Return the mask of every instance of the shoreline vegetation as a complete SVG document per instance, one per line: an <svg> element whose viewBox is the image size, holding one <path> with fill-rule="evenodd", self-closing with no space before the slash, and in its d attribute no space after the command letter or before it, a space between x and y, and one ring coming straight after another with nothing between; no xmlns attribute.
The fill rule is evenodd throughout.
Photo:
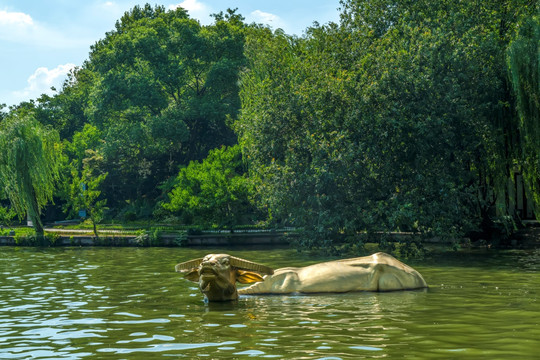
<svg viewBox="0 0 540 360"><path fill-rule="evenodd" d="M525 224L540 218L540 3L534 0L468 1L340 0L340 20L321 25L316 22L300 36L288 35L281 29L248 22L234 8L213 15L214 21L207 26L192 18L185 9L146 4L127 11L90 49L88 60L71 71L61 90L8 108L0 103L0 225L33 224L33 231L18 230L3 242L18 245L194 246L198 244L232 245L245 243L249 237L331 255L367 252L374 243L379 250L409 255L421 254L427 243L442 243L454 248L474 247L509 248L535 243L536 229ZM85 219L84 225L49 231L43 223L76 218ZM132 228L106 225L110 223L137 224ZM524 228L533 234L521 237ZM285 226L296 230L275 231Z"/></svg>
<svg viewBox="0 0 540 360"><path fill-rule="evenodd" d="M92 229L70 228L54 228L46 227L44 236L40 241L31 228L23 227L4 230L0 238L0 246L59 247L65 246L78 247L91 247L95 246L106 247L232 247L258 246L271 248L295 246L295 243L300 236L301 230L291 228L283 229L247 229L225 230L188 228L183 230L169 230L174 226L159 226L145 230L136 227L103 229L99 231L99 237L94 236ZM508 239L495 245L483 239L472 241L468 238L457 240L435 238L423 238L418 234L398 232L373 234L359 234L353 243L357 246L360 242L363 247L354 249L349 246L350 239L345 238L333 244L342 247L340 252L347 252L360 255L381 250L401 253L413 243L422 250L411 254L409 250L405 251L405 255L414 257L424 253L424 247L451 249L456 250L485 248L486 249L525 249L540 248L540 225L535 222L516 232Z"/></svg>

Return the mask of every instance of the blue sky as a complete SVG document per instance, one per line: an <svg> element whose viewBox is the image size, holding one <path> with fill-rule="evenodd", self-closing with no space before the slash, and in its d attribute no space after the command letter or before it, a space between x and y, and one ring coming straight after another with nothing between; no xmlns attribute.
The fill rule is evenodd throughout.
<svg viewBox="0 0 540 360"><path fill-rule="evenodd" d="M90 46L103 37L106 32L112 30L116 21L127 11L136 5L157 4L170 8L181 6L188 10L190 16L197 19L204 25L211 23L212 18L208 15L231 8L238 8L238 12L244 16L248 22L264 23L276 28L281 28L288 34L302 35L303 31L315 21L322 24L339 19L339 0L268 0L264 1L250 0L165 0L157 1L107 0L0 0L0 104L14 105L26 100L38 98L41 93L52 94L51 86L60 87L68 71L75 66L80 66L88 57Z"/></svg>

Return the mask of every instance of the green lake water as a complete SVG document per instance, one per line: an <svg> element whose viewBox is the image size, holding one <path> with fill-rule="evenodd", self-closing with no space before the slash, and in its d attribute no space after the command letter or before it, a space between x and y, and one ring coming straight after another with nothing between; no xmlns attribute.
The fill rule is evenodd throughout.
<svg viewBox="0 0 540 360"><path fill-rule="evenodd" d="M187 281L174 272L174 264L211 253L225 252L274 267L299 266L325 260L287 249L261 250L154 248L54 248L46 249L2 247L0 253L0 359L155 359L159 358L224 359L271 358L282 359L359 359L363 358L458 359L538 359L540 350L540 250L451 252L408 263L421 272L430 286L429 290L383 293L358 293L300 296L244 296L234 303L206 304L195 284Z"/></svg>

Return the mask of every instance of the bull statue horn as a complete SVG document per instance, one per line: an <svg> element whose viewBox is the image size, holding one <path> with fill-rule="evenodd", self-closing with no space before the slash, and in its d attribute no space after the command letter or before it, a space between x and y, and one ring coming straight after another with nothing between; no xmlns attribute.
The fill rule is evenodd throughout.
<svg viewBox="0 0 540 360"><path fill-rule="evenodd" d="M181 263L177 264L175 267L175 271L178 272L186 272L199 267L203 260L202 258L198 258L200 259L195 259Z"/></svg>
<svg viewBox="0 0 540 360"><path fill-rule="evenodd" d="M233 267L244 270L248 270L256 272L262 274L272 275L274 273L273 269L264 265L255 263L250 261L232 256L230 256L230 263Z"/></svg>

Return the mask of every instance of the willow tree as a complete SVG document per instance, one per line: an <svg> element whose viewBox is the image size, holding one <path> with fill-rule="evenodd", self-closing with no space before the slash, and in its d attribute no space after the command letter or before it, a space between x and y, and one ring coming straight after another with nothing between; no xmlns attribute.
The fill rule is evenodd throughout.
<svg viewBox="0 0 540 360"><path fill-rule="evenodd" d="M540 79L540 16L527 18L521 25L516 37L509 46L507 60L513 87L517 100L517 106L519 117L518 127L521 137L522 165L522 172L528 189L537 210L540 203Z"/></svg>
<svg viewBox="0 0 540 360"><path fill-rule="evenodd" d="M48 202L52 201L55 184L59 174L59 162L60 156L59 137L57 132L40 124L31 113L19 111L13 111L0 124L0 183L13 208L22 220L26 214L32 222L37 236L42 238L44 231L40 217L42 209Z"/></svg>

